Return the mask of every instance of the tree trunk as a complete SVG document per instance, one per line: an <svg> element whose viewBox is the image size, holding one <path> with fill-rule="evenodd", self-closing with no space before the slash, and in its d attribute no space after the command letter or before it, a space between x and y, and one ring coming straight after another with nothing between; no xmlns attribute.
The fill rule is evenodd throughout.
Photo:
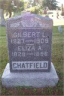
<svg viewBox="0 0 64 96"><path fill-rule="evenodd" d="M4 13L3 9L0 9L0 18L1 16L0 24L1 26L5 26L6 24L4 17Z"/></svg>
<svg viewBox="0 0 64 96"><path fill-rule="evenodd" d="M10 9L9 11L9 19L11 16L12 15Z"/></svg>

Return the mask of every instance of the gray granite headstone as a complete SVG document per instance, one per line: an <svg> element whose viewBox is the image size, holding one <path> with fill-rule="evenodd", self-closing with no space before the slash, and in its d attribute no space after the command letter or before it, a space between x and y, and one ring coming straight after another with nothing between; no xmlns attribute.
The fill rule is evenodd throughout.
<svg viewBox="0 0 64 96"><path fill-rule="evenodd" d="M7 32L8 44L9 56L10 64L10 68L11 72L29 71L46 71L44 72L50 71L51 63L51 51L52 35L52 29L53 23L51 19L47 17L43 17L38 15L27 13L24 14L20 16L8 19L7 24Z"/></svg>
<svg viewBox="0 0 64 96"><path fill-rule="evenodd" d="M38 15L33 14L29 14L27 13L20 16L8 19L7 24L7 35L8 43L9 57L9 61L11 62L7 63L7 64L2 76L1 81L2 79L2 85L6 87L11 87L24 86L37 87L35 88L44 87L51 87L56 85L59 79L56 72L52 62L51 61L51 51L52 35L52 24L53 26L52 20L47 17L43 17Z"/></svg>

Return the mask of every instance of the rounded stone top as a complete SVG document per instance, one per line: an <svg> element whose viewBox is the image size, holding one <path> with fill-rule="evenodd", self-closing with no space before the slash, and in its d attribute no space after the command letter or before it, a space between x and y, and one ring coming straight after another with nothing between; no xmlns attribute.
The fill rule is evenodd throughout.
<svg viewBox="0 0 64 96"><path fill-rule="evenodd" d="M28 27L26 28L33 28L31 27L36 28L34 27L48 29L52 29L53 25L53 22L51 18L50 20L50 18L46 16L47 17L45 17L38 15L29 13L31 12L28 12L24 13L21 15L11 18L10 17L7 21L7 25L11 27L9 28L14 28L12 27L16 28L20 28L19 27L24 28Z"/></svg>

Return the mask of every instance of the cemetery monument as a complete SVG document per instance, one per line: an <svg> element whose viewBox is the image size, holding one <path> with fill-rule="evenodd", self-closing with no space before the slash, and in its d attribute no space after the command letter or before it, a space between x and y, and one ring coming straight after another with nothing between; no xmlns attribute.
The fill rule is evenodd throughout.
<svg viewBox="0 0 64 96"><path fill-rule="evenodd" d="M8 46L9 58L9 62L6 67L2 76L2 85L8 87L25 86L29 86L38 88L40 87L55 86L57 83L59 79L55 70L53 63L51 61L51 52L52 40L52 36L53 20L48 17L44 17L37 15L29 13L25 13L20 16L14 17L7 20L7 36Z"/></svg>

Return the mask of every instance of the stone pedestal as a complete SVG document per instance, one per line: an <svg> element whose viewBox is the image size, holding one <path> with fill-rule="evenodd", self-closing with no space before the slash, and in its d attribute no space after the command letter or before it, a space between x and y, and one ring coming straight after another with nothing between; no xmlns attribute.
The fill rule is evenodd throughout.
<svg viewBox="0 0 64 96"><path fill-rule="evenodd" d="M37 88L44 87L49 87L47 86L51 87L55 86L58 82L59 79L56 72L53 64L51 62L51 68L50 72L27 72L13 73L10 72L9 63L8 63L6 67L2 76L2 80L1 78L2 82L2 85L6 87L11 87L24 86L29 86Z"/></svg>

